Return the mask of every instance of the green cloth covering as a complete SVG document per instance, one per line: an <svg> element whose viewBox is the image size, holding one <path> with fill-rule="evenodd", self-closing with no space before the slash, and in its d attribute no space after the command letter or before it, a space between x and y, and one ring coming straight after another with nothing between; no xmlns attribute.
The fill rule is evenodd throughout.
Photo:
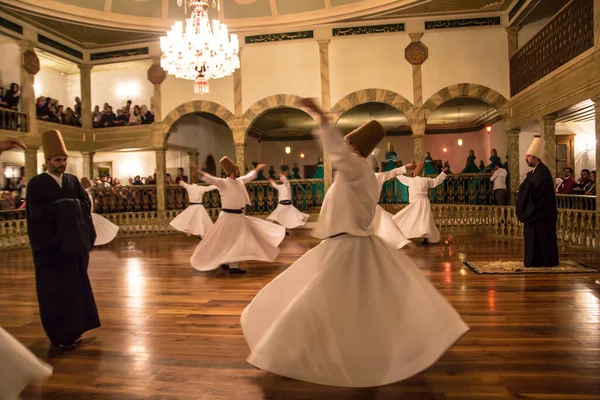
<svg viewBox="0 0 600 400"><path fill-rule="evenodd" d="M321 163L317 163L317 168L311 179L324 179L324 173L323 164Z"/></svg>

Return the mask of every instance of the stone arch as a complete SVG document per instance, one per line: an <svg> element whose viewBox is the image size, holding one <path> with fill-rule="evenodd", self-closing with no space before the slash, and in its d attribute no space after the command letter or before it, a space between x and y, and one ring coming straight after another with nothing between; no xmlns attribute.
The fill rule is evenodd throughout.
<svg viewBox="0 0 600 400"><path fill-rule="evenodd" d="M347 95L337 102L331 109L333 121L335 124L343 114L355 107L362 104L374 102L383 103L395 108L404 114L410 122L413 112L413 107L412 103L398 93L384 89L362 89Z"/></svg>
<svg viewBox="0 0 600 400"><path fill-rule="evenodd" d="M212 114L222 119L228 126L231 129L233 137L233 130L235 118L234 114L229 111L226 107L214 102L206 100L197 100L181 104L169 113L162 121L163 127L163 145L166 145L173 126L180 118L186 115L197 112L203 112Z"/></svg>
<svg viewBox="0 0 600 400"><path fill-rule="evenodd" d="M484 101L497 109L506 121L507 113L506 106L509 100L496 91L488 87L482 85L470 83L462 83L446 87L434 94L424 103L425 113L425 120L427 120L433 111L442 104L454 98L467 97L478 99Z"/></svg>
<svg viewBox="0 0 600 400"><path fill-rule="evenodd" d="M315 120L315 116L303 108L298 105L302 97L296 95L286 94L278 94L269 96L260 100L255 103L244 113L243 117L245 132L245 138L246 138L250 128L255 121L262 115L268 111L279 108L285 107L298 109L303 111L310 115Z"/></svg>

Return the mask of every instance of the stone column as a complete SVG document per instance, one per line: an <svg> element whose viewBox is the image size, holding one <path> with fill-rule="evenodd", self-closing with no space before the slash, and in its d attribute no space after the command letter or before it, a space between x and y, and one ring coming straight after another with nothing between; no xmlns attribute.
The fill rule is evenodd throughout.
<svg viewBox="0 0 600 400"><path fill-rule="evenodd" d="M193 152L189 152L188 155L190 164L195 164L198 168L202 167L199 164L199 153L195 151ZM198 176L197 169L190 168L190 183L198 183Z"/></svg>
<svg viewBox="0 0 600 400"><path fill-rule="evenodd" d="M520 29L520 26L513 26L509 27L506 27L505 29L507 33L508 41L508 56L509 58L515 53L518 51L518 33Z"/></svg>
<svg viewBox="0 0 600 400"><path fill-rule="evenodd" d="M36 147L28 146L27 150L25 150L25 169L24 173L26 182L28 182L30 179L38 174L37 156L38 148Z"/></svg>
<svg viewBox="0 0 600 400"><path fill-rule="evenodd" d="M545 142L544 154L543 161L550 170L552 175L553 181L556 177L556 136L555 132L556 128L556 117L551 115L542 117L542 137Z"/></svg>
<svg viewBox="0 0 600 400"><path fill-rule="evenodd" d="M600 165L600 96L593 99L595 106L595 122L596 144L596 152L595 150L596 158L596 170ZM596 178L596 210L600 212L600 180Z"/></svg>
<svg viewBox="0 0 600 400"><path fill-rule="evenodd" d="M83 169L82 167L82 169L83 177L87 177L88 179L93 180L94 178L94 152L82 152ZM82 110L83 108L83 99L82 101Z"/></svg>
<svg viewBox="0 0 600 400"><path fill-rule="evenodd" d="M236 164L238 167L241 175L245 175L245 143L243 142L236 142L234 143L235 149L235 160Z"/></svg>
<svg viewBox="0 0 600 400"><path fill-rule="evenodd" d="M411 124L412 133L414 149L414 161L424 161L425 153L424 147L426 123L425 118L424 107L415 107Z"/></svg>
<svg viewBox="0 0 600 400"><path fill-rule="evenodd" d="M519 144L519 137L520 129L514 129L506 131L507 137L508 147L507 151L508 155L508 172L510 176L510 180L509 184L512 202L511 204L515 205L516 196L520 183L520 167Z"/></svg>
<svg viewBox="0 0 600 400"><path fill-rule="evenodd" d="M166 148L155 148L156 164L156 178L157 200L157 211L162 212L166 211Z"/></svg>
<svg viewBox="0 0 600 400"><path fill-rule="evenodd" d="M329 44L330 40L318 40L320 61L321 98L322 108L325 112L330 113L331 106L330 83L329 58ZM333 167L329 155L324 152L323 157L324 179L325 191L329 188L333 182Z"/></svg>
<svg viewBox="0 0 600 400"><path fill-rule="evenodd" d="M92 129L93 125L93 120L91 96L91 71L93 66L89 64L79 64L78 66L80 70L81 98L81 120L82 128L87 129ZM85 172L85 166L84 168L84 174ZM92 178L89 175L88 178Z"/></svg>
<svg viewBox="0 0 600 400"><path fill-rule="evenodd" d="M153 84L154 88L154 94L151 100L151 106L154 106L153 110L154 114L154 118L155 122L162 121L162 97L161 86L162 82L166 79L167 73L160 66L159 59L153 58L154 62L147 72L147 79Z"/></svg>
<svg viewBox="0 0 600 400"><path fill-rule="evenodd" d="M27 133L37 135L38 133L36 113L36 97L34 89L34 83L35 75L40 69L40 65L39 60L34 50L34 43L28 40L20 40L18 43L20 48L22 61L21 64L21 83L20 88L21 92L20 101L20 108L21 112L27 114Z"/></svg>

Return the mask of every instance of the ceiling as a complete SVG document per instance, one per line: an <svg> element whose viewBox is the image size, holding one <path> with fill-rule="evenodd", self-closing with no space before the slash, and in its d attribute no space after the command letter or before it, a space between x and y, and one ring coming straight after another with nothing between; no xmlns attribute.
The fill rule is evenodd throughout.
<svg viewBox="0 0 600 400"><path fill-rule="evenodd" d="M595 111L594 102L589 99L582 102L567 108L557 113L557 123L576 122L586 122L595 121Z"/></svg>
<svg viewBox="0 0 600 400"><path fill-rule="evenodd" d="M444 103L433 112L428 121L426 134L459 133L477 131L482 129L487 125L498 121L501 117L496 109L477 99L465 98L457 98ZM297 140L312 140L311 131L316 125L313 119L303 111L290 108L278 108L265 113L256 120L250 129L249 135L258 139L268 141ZM337 125L343 133L347 133L368 121L372 119L379 121L385 128L388 136L410 135L411 131L407 119L404 114L389 105L381 103L367 103L358 106L345 113L339 120ZM217 118L207 117L211 119Z"/></svg>
<svg viewBox="0 0 600 400"><path fill-rule="evenodd" d="M162 35L174 21L189 17L190 11L178 6L175 0L0 0L0 11L57 35L61 38L88 49L151 41ZM270 33L275 29L289 29L348 21L395 19L414 16L432 16L506 11L512 0L219 0L219 8L209 8L209 15L228 24L231 31L238 33ZM211 6L214 0L208 0Z"/></svg>

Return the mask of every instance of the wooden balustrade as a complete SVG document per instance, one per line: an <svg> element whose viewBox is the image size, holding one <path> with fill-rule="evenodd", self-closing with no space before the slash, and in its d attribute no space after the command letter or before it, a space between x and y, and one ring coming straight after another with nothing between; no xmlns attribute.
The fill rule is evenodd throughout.
<svg viewBox="0 0 600 400"><path fill-rule="evenodd" d="M573 0L566 6L551 21L510 58L510 74L511 96L516 95L534 83L594 46L594 0Z"/></svg>
<svg viewBox="0 0 600 400"><path fill-rule="evenodd" d="M27 114L10 109L0 108L0 129L7 130L22 132L28 132L28 121Z"/></svg>
<svg viewBox="0 0 600 400"><path fill-rule="evenodd" d="M567 195L557 194L557 204L559 209L589 210L596 210L596 196L586 195Z"/></svg>
<svg viewBox="0 0 600 400"><path fill-rule="evenodd" d="M157 211L157 190L155 185L131 185L129 186L99 188L97 187L92 190L94 202L94 212L101 214L106 214L130 212L144 212Z"/></svg>

